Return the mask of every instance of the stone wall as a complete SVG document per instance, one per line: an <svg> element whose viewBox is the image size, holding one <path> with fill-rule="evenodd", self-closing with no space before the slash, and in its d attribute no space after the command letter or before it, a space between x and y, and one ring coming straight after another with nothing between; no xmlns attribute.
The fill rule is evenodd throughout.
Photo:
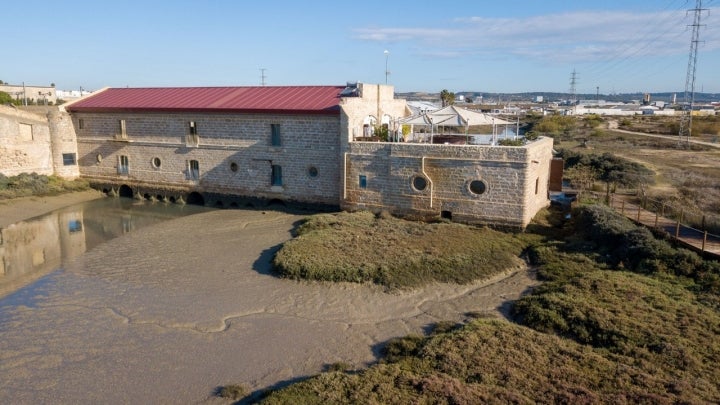
<svg viewBox="0 0 720 405"><path fill-rule="evenodd" d="M307 203L339 205L340 128L338 115L306 115L213 113L73 113L73 122L77 133L80 169L84 177L94 182L129 186L137 193L144 194L145 190L161 188L183 194L194 191L206 194L221 194ZM279 125L281 145L271 145L271 124ZM272 185L272 166L280 167L282 172L282 185ZM128 158L128 174L117 174L122 155ZM189 161L198 161L199 179L192 179ZM120 120L125 120L125 135L121 134ZM194 137L190 131L191 120L195 126L197 133Z"/></svg>
<svg viewBox="0 0 720 405"><path fill-rule="evenodd" d="M29 113L13 107L0 105L0 173L10 177L22 173L35 173L48 175L53 174L53 168L51 148L51 136L46 116Z"/></svg>
<svg viewBox="0 0 720 405"><path fill-rule="evenodd" d="M47 115L28 112L11 106L0 106L0 173L10 177L22 173L35 173L47 175L57 175L70 179L78 177L77 154L75 134L68 114L61 111L56 107L51 108ZM74 155L74 163L64 159L64 155Z"/></svg>
<svg viewBox="0 0 720 405"><path fill-rule="evenodd" d="M538 211L549 203L547 187L550 161L552 157L552 139L542 138L523 147L449 145L357 142L351 143L344 157L343 180L343 200L341 207L349 210L368 209L374 211L386 210L398 215L414 217L433 218L446 217L459 222L480 223L513 228L524 228Z"/></svg>

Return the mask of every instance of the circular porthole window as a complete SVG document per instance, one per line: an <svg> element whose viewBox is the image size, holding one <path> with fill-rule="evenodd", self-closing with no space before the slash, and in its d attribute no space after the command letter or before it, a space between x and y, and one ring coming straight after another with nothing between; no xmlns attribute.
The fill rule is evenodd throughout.
<svg viewBox="0 0 720 405"><path fill-rule="evenodd" d="M308 175L311 177L317 177L318 173L318 169L315 167L313 166L308 169Z"/></svg>
<svg viewBox="0 0 720 405"><path fill-rule="evenodd" d="M412 185L415 190L420 191L424 191L427 187L427 179L421 176L414 176L412 180Z"/></svg>
<svg viewBox="0 0 720 405"><path fill-rule="evenodd" d="M103 159L103 158L102 154L97 153L99 154L96 155L96 159L97 163L101 163Z"/></svg>
<svg viewBox="0 0 720 405"><path fill-rule="evenodd" d="M230 170L233 172L237 172L238 170L238 164L235 162L231 162L230 165Z"/></svg>
<svg viewBox="0 0 720 405"><path fill-rule="evenodd" d="M153 167L156 168L160 168L161 164L161 161L159 157L154 157L151 162Z"/></svg>
<svg viewBox="0 0 720 405"><path fill-rule="evenodd" d="M477 195L483 194L486 190L487 186L486 186L485 182L484 182L480 180L474 180L470 182L469 187L470 192Z"/></svg>

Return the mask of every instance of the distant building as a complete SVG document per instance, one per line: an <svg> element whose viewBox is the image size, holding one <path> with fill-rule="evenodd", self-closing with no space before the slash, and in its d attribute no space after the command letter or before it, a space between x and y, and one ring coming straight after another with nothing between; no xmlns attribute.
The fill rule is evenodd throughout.
<svg viewBox="0 0 720 405"><path fill-rule="evenodd" d="M42 86L18 84L13 85L9 84L0 84L0 91L7 93L10 95L22 105L30 105L34 104L41 105L52 105L56 103L57 99L56 90L54 86Z"/></svg>

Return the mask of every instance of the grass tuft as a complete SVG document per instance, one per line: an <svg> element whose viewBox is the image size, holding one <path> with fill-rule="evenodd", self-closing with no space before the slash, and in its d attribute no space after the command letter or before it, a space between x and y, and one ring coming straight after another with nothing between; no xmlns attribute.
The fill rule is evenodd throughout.
<svg viewBox="0 0 720 405"><path fill-rule="evenodd" d="M250 394L250 390L248 386L244 384L232 384L221 387L217 393L219 397L233 400L237 401L242 399L246 397Z"/></svg>

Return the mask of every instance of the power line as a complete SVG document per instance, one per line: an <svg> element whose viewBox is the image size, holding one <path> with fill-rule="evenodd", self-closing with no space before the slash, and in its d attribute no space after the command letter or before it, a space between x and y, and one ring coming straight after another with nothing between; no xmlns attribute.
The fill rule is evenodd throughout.
<svg viewBox="0 0 720 405"><path fill-rule="evenodd" d="M679 142L685 137L688 143L692 130L692 115L694 103L697 63L699 36L701 18L702 12L708 10L702 8L702 0L696 0L696 7L687 11L694 12L693 24L691 24L692 28L692 32L686 77L685 94L685 98L683 108L683 113L681 117L679 136Z"/></svg>
<svg viewBox="0 0 720 405"><path fill-rule="evenodd" d="M677 20L681 11L686 12L687 1L682 2L678 7L677 0L672 0L665 3L664 8L655 14L660 18L649 24L645 24L646 29L639 33L609 55L605 55L605 61L591 65L584 71L585 77L592 77L593 81L600 82L604 78L613 76L611 72L621 70L624 76L638 76L647 77L649 70L666 69L671 64L648 63L644 56L652 56L653 46L660 43L674 43L683 33L677 31ZM677 32L675 35L670 36L673 32Z"/></svg>

